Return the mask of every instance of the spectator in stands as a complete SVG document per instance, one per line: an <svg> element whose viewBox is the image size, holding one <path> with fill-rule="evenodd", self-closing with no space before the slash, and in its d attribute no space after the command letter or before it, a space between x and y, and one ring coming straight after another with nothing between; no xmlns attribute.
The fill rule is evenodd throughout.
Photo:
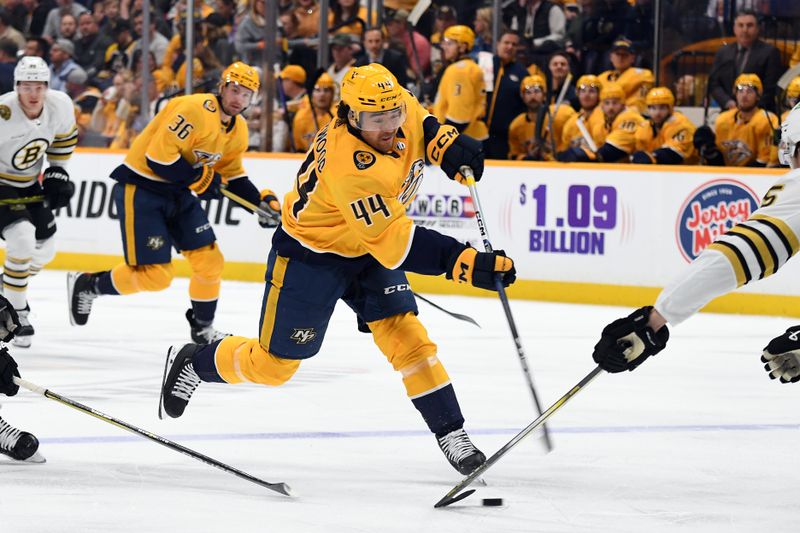
<svg viewBox="0 0 800 533"><path fill-rule="evenodd" d="M752 73L757 75L764 84L764 88L759 104L766 109L774 110L776 84L783 70L779 51L773 46L759 39L759 26L756 13L751 10L743 10L738 12L734 22L734 34L737 42L728 44L719 49L715 55L709 76L710 91L713 98L723 110L737 108L737 102L732 90L736 78L743 73Z"/></svg>
<svg viewBox="0 0 800 533"><path fill-rule="evenodd" d="M49 57L49 46L46 40L40 37L31 37L26 40L23 55L28 56L35 56L40 57L48 61Z"/></svg>
<svg viewBox="0 0 800 533"><path fill-rule="evenodd" d="M648 69L637 68L633 66L636 60L636 52L630 40L621 37L613 43L611 51L611 61L614 68L604 72L599 76L601 83L614 82L622 87L626 96L626 106L635 108L641 113L645 112L645 96L654 84L654 74Z"/></svg>
<svg viewBox="0 0 800 533"><path fill-rule="evenodd" d="M50 51L50 60L51 79L49 89L66 92L66 79L70 72L74 70L83 69L73 60L74 52L74 46L72 42L65 39L57 39L53 44Z"/></svg>
<svg viewBox="0 0 800 533"><path fill-rule="evenodd" d="M294 150L293 136L289 126L293 122L294 116L301 107L308 105L307 98L308 98L305 86L307 75L304 69L298 65L289 64L278 74L278 81L277 100L275 104L273 130L273 151L279 151Z"/></svg>
<svg viewBox="0 0 800 533"><path fill-rule="evenodd" d="M562 135L562 144L565 148L557 154L557 160L567 160L569 156L561 152L574 148L593 151L590 142L594 140L589 132L601 127L605 119L599 104L599 97L601 86L599 78L593 75L584 75L579 78L575 85L580 108L577 113L568 120L564 127Z"/></svg>
<svg viewBox="0 0 800 533"><path fill-rule="evenodd" d="M555 51L563 48L566 34L566 18L562 9L559 5L549 0L513 0L504 10L504 21L510 29L516 31L522 35L522 41L527 50L528 63L535 63L543 70L548 57Z"/></svg>
<svg viewBox="0 0 800 533"><path fill-rule="evenodd" d="M431 44L440 44L444 30L456 24L457 24L457 14L455 9L449 5L442 5L437 9L434 21L433 31L430 40Z"/></svg>
<svg viewBox="0 0 800 533"><path fill-rule="evenodd" d="M368 13L366 6L360 6L358 0L338 0L338 2L331 3L328 20L329 29L334 33L348 33L360 39L367 28L372 25L367 23ZM373 14L373 23L377 22L376 11Z"/></svg>
<svg viewBox="0 0 800 533"><path fill-rule="evenodd" d="M23 35L29 31L29 23L31 16L30 11L23 1L24 0L4 0L4 10L9 16L10 25L20 32ZM20 49L25 45L20 45Z"/></svg>
<svg viewBox="0 0 800 533"><path fill-rule="evenodd" d="M524 78L520 86L520 93L527 108L526 112L519 115L511 122L508 135L509 141L509 158L517 160L555 160L554 154L567 149L563 142L563 127L572 116L577 113L567 104L559 105L557 109L555 104L548 105L546 93L547 83L542 75L532 75Z"/></svg>
<svg viewBox="0 0 800 533"><path fill-rule="evenodd" d="M52 43L55 40L62 37L60 29L61 18L63 14L69 13L73 15L76 21L79 14L88 10L80 3L76 3L72 0L56 0L57 6L49 11L42 34L42 37Z"/></svg>
<svg viewBox="0 0 800 533"><path fill-rule="evenodd" d="M333 119L334 114L333 103L334 105L335 82L327 73L322 73L315 83L311 97L311 106L301 106L294 117L292 131L294 139L294 144L296 152L305 153L309 149L318 131L323 128Z"/></svg>
<svg viewBox="0 0 800 533"><path fill-rule="evenodd" d="M604 116L604 120L590 131L593 141L598 148L597 152L579 147L572 147L559 154L562 161L598 162L628 162L630 155L636 150L636 135L638 128L642 127L645 120L635 108L625 106L626 94L622 87L614 82L603 82L600 94L600 107Z"/></svg>
<svg viewBox="0 0 800 533"><path fill-rule="evenodd" d="M330 42L330 50L332 58L332 62L327 69L327 72L336 83L337 89L335 98L338 103L339 97L338 87L340 87L345 75L353 65L355 63L353 46L354 42L353 38L350 34L340 33L333 36Z"/></svg>
<svg viewBox="0 0 800 533"><path fill-rule="evenodd" d="M571 73L570 57L565 51L557 51L551 55L548 61L549 81L550 79L549 92L549 103L556 103L566 82ZM565 90L563 102L574 109L578 107L578 101L571 78Z"/></svg>
<svg viewBox="0 0 800 533"><path fill-rule="evenodd" d="M565 0L564 5L564 10L566 22L564 50L577 60L581 59L583 44L583 26L585 22L585 16L576 0Z"/></svg>
<svg viewBox="0 0 800 533"><path fill-rule="evenodd" d="M363 66L372 63L380 63L392 73L403 87L407 87L408 82L407 69L407 65L405 55L393 49L386 47L381 28L372 28L363 33L363 41L364 55L358 58L354 66Z"/></svg>
<svg viewBox="0 0 800 533"><path fill-rule="evenodd" d="M236 32L234 44L236 51L247 64L256 65L262 64L265 45L264 37L266 33L266 22L264 17L265 9L265 0L248 0L248 9L246 15L238 27Z"/></svg>
<svg viewBox="0 0 800 533"><path fill-rule="evenodd" d="M226 21L224 17L217 13L212 13L203 20L203 34L209 48L214 54L221 64L228 65L232 63L235 51L230 41L226 29Z"/></svg>
<svg viewBox="0 0 800 533"><path fill-rule="evenodd" d="M632 153L631 162L638 164L659 164L676 165L694 162L695 156L693 141L695 126L686 116L679 112L674 110L675 98L671 91L666 87L655 87L649 91L645 98L649 117L636 132L636 152Z"/></svg>
<svg viewBox="0 0 800 533"><path fill-rule="evenodd" d="M473 48L473 54L480 52L493 52L492 7L482 7L477 10L473 24L474 31L476 35L475 44Z"/></svg>
<svg viewBox="0 0 800 533"><path fill-rule="evenodd" d="M149 50L153 53L156 61L156 65L160 67L163 63L169 42L167 38L156 30L156 20L154 16L150 18ZM136 11L133 16L133 28L136 35L142 36L144 30L143 26L144 18L142 11ZM134 51L141 47L141 37L135 41L133 48ZM202 42L202 34L197 34L196 39Z"/></svg>
<svg viewBox="0 0 800 533"><path fill-rule="evenodd" d="M90 79L94 78L103 69L105 62L105 52L112 42L111 38L105 35L99 33L99 28L92 14L86 12L79 15L79 27L81 36L75 43L75 60L87 73Z"/></svg>
<svg viewBox="0 0 800 533"><path fill-rule="evenodd" d="M311 37L317 35L319 31L319 8L316 0L295 0L295 7L293 11L296 15L299 23L298 28L298 33L303 37Z"/></svg>
<svg viewBox="0 0 800 533"><path fill-rule="evenodd" d="M4 94L14 89L14 69L16 65L18 48L13 40L5 38L0 38L0 94Z"/></svg>
<svg viewBox="0 0 800 533"><path fill-rule="evenodd" d="M715 124L716 133L706 126L698 128L695 134L694 143L704 164L717 166L760 167L777 165L777 149L773 142L775 130L781 127L777 116L761 108L758 104L764 90L762 82L756 74L745 73L739 75L734 82L733 93L736 100L736 107L720 113Z"/></svg>
<svg viewBox="0 0 800 533"><path fill-rule="evenodd" d="M484 142L484 148L487 159L504 159L508 157L509 150L508 139L508 129L512 121L516 116L525 111L525 105L521 97L519 88L521 81L528 75L525 67L517 61L517 51L520 39L517 33L510 31L504 31L497 42L497 54L493 56L493 67L491 85L492 91L487 94L487 125L489 136Z"/></svg>
<svg viewBox="0 0 800 533"><path fill-rule="evenodd" d="M623 35L627 18L627 14L630 7L627 0L594 0L591 15L587 17L583 30L584 49L582 71L589 73L599 72L606 68L605 55L611 45L619 37Z"/></svg>
<svg viewBox="0 0 800 533"><path fill-rule="evenodd" d="M429 41L421 34L408 26L407 20L409 15L408 11L401 9L395 12L384 21L390 46L404 53L411 71L411 75L419 82L430 73L431 46Z"/></svg>
<svg viewBox="0 0 800 533"><path fill-rule="evenodd" d="M89 130L93 131L106 138L106 146L116 134L119 128L121 120L117 113L119 104L123 97L126 80L124 74L120 73L114 75L111 86L104 90L100 99L94 109L90 123Z"/></svg>
<svg viewBox="0 0 800 533"><path fill-rule="evenodd" d="M792 108L800 102L800 76L796 76L787 87L784 99L784 111L781 116L781 124L784 122Z"/></svg>
<svg viewBox="0 0 800 533"><path fill-rule="evenodd" d="M624 34L632 43L633 48L639 53L639 62L637 66L641 66L652 67L652 57L654 32L654 12L652 0L634 0L632 7L627 10L627 14ZM662 5L662 9L667 9L667 5ZM662 20L666 20L664 15L662 13Z"/></svg>
<svg viewBox="0 0 800 533"><path fill-rule="evenodd" d="M64 13L61 17L59 30L62 39L70 40L74 45L79 35L78 32L78 23L77 18L70 13Z"/></svg>
<svg viewBox="0 0 800 533"><path fill-rule="evenodd" d="M23 48L25 44L25 38L23 34L13 26L11 18L8 12L4 9L0 9L0 39L6 39L12 41L17 47L19 49Z"/></svg>
<svg viewBox="0 0 800 533"><path fill-rule="evenodd" d="M27 22L27 29L24 33L28 36L40 36L42 35L50 12L57 7L55 0L26 0L26 5L31 16ZM59 17L56 22L61 19Z"/></svg>
<svg viewBox="0 0 800 533"><path fill-rule="evenodd" d="M216 0L214 4L215 8L215 14L220 16L224 22L220 27L225 27L226 31L230 34L235 26L237 9L236 0ZM232 34L231 39L232 41L233 35Z"/></svg>
<svg viewBox="0 0 800 533"><path fill-rule="evenodd" d="M121 19L120 14L120 0L103 0L105 1L95 3L94 6L102 5L102 8L93 10L93 15L102 33L107 34L112 33Z"/></svg>

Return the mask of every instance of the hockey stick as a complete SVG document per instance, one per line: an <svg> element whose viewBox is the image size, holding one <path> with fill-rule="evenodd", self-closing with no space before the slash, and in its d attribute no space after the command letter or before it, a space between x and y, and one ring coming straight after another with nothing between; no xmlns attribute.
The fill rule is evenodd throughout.
<svg viewBox="0 0 800 533"><path fill-rule="evenodd" d="M413 292L413 295L417 298L427 303L433 307L456 319L464 321L473 324L479 328L482 328L474 319L466 315L455 313L447 310L428 299L419 294L420 293Z"/></svg>
<svg viewBox="0 0 800 533"><path fill-rule="evenodd" d="M268 219L276 223L276 224L280 222L280 215L268 212L236 194L230 191L224 186L220 188L222 194L241 206L246 208L254 212L260 217Z"/></svg>
<svg viewBox="0 0 800 533"><path fill-rule="evenodd" d="M525 353L511 310L508 298L499 276L495 277L495 286L502 304L521 365L538 413L542 414L541 404L535 389ZM493 251L483 217L483 213L477 193L476 182L471 168L463 165L460 169L461 174L466 177L468 186L473 202L474 212L485 250L490 253ZM552 451L553 447L547 427L543 424L542 428L547 452Z"/></svg>
<svg viewBox="0 0 800 533"><path fill-rule="evenodd" d="M13 377L14 383L21 387L72 408L87 414L125 430L138 435L207 464L261 486L287 496L293 496L291 488L285 483L271 483L255 477L235 468L155 434L108 415L18 377Z"/></svg>
<svg viewBox="0 0 800 533"><path fill-rule="evenodd" d="M560 107L562 104L573 77L570 71L563 83L562 88L556 100L554 111L549 117L548 129L549 131L553 157L555 157L556 151L556 141L553 128L553 124Z"/></svg>
<svg viewBox="0 0 800 533"><path fill-rule="evenodd" d="M18 198L9 198L0 200L0 206L5 205L15 205L35 203L45 202L45 195L34 195L34 196Z"/></svg>
<svg viewBox="0 0 800 533"><path fill-rule="evenodd" d="M593 153L597 152L598 148L592 137L588 131L583 120L580 116L576 120L576 124L588 146Z"/></svg>
<svg viewBox="0 0 800 533"><path fill-rule="evenodd" d="M459 494L465 488L471 484L521 441L541 425L568 401L587 385L603 370L598 366L588 374L576 385L565 394L536 419L527 426L496 452L484 463L458 484L433 506L437 508L441 508L463 499L474 493L476 489L471 489Z"/></svg>

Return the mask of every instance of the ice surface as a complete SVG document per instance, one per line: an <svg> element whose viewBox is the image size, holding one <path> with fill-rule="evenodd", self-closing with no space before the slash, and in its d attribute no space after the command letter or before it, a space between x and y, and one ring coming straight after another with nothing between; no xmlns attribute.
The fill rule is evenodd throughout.
<svg viewBox="0 0 800 533"><path fill-rule="evenodd" d="M766 342L795 321L791 319L700 314L675 330L668 348L632 374L600 376L550 419L555 450L547 456L539 439L528 438L491 469L478 493L444 510L432 507L461 478L447 463L405 394L401 381L366 335L357 333L355 319L345 305L338 306L321 353L303 364L294 379L282 388L201 384L182 419L159 422L156 415L158 392L167 346L188 341L187 280L179 279L163 293L97 299L87 327L73 328L68 323L64 272L45 271L31 282L30 299L36 335L30 350L12 348L24 378L265 479L288 482L300 496L292 500L215 469L77 411L25 391L3 402L2 416L16 426L36 433L48 462L43 465L0 464L0 532L378 532L771 531L797 531L800 422L798 410L799 385L782 385L767 379L758 357ZM476 317L484 329L454 320L420 301L420 314L456 387L471 436L488 456L536 417L498 300L431 295L441 306ZM513 307L543 404L550 405L592 369L591 350L603 326L629 309L513 301ZM240 334L255 335L262 292L260 284L224 282L216 327ZM503 497L503 508L480 507L483 497Z"/></svg>

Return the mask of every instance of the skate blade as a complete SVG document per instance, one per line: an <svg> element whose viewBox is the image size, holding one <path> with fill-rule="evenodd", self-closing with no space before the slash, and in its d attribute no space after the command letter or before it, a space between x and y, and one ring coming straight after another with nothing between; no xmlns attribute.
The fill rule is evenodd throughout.
<svg viewBox="0 0 800 533"><path fill-rule="evenodd" d="M25 336L21 337L14 337L12 341L13 346L21 348L29 348L32 343L32 336Z"/></svg>
<svg viewBox="0 0 800 533"><path fill-rule="evenodd" d="M72 309L72 302L75 283L74 282L77 278L78 274L74 272L67 272L67 284L68 304L67 308L69 317L70 324L74 326L78 325L75 320L73 316Z"/></svg>
<svg viewBox="0 0 800 533"><path fill-rule="evenodd" d="M12 465L35 464L42 464L46 463L46 459L38 450L30 457L24 460L18 460L4 454L0 454L0 465Z"/></svg>
<svg viewBox="0 0 800 533"><path fill-rule="evenodd" d="M175 346L170 346L167 354L164 371L162 378L162 384L160 390L158 412L158 417L161 421L165 419L164 415L165 411L163 407L164 397L164 388L169 369L176 356L179 351Z"/></svg>

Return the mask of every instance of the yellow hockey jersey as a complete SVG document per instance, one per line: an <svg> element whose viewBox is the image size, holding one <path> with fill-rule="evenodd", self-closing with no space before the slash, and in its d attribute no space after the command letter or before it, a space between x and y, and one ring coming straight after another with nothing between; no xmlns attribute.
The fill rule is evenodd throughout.
<svg viewBox="0 0 800 533"><path fill-rule="evenodd" d="M592 132L596 129L602 128L605 119L602 110L598 104L592 111L588 113L584 110L576 113L568 119L564 126L562 133L562 145L565 149L573 147L581 147L590 152L590 148L577 123L579 118L581 118L587 131L597 146L603 143L601 141L598 145L598 140L593 137Z"/></svg>
<svg viewBox="0 0 800 533"><path fill-rule="evenodd" d="M471 59L461 59L446 68L439 85L433 107L433 113L442 125L449 119L451 122L460 124L469 123L463 133L478 140L485 140L488 136L488 128L482 119L485 113L486 93L483 72L479 65Z"/></svg>
<svg viewBox="0 0 800 533"><path fill-rule="evenodd" d="M308 150L318 131L326 126L333 117L333 110L316 111L313 116L310 106L306 106L299 109L293 120L292 129L294 144L296 151L304 153Z"/></svg>
<svg viewBox="0 0 800 533"><path fill-rule="evenodd" d="M180 164L181 159L194 169L209 165L222 176L224 182L246 175L241 158L248 145L248 131L246 121L238 115L227 125L222 123L217 95L202 93L187 96L176 97L164 107L135 139L124 161L124 165L140 176L158 182L180 182L188 185L193 176L175 176L174 180L159 176L147 162L165 166Z"/></svg>
<svg viewBox="0 0 800 533"><path fill-rule="evenodd" d="M425 141L422 122L429 114L410 93L403 92L407 107L407 116L396 137L393 150L388 154L380 153L349 131L346 121L335 119L319 132L297 176L294 189L285 195L282 212L282 229L306 248L318 253L329 252L349 259L369 254L388 268L396 268L403 262L411 246L414 224L405 212L420 185L425 164Z"/></svg>
<svg viewBox="0 0 800 533"><path fill-rule="evenodd" d="M669 148L682 157L685 163L692 158L695 152L693 142L694 133L696 129L694 125L686 116L679 112L675 112L657 129L651 121L644 121L641 126L636 132L636 150L650 153L662 148Z"/></svg>
<svg viewBox="0 0 800 533"><path fill-rule="evenodd" d="M527 113L521 113L511 122L508 133L509 147L509 159L523 160L533 150L536 143L535 134L535 116L532 120ZM569 147L564 142L563 130L565 125L576 113L569 105L561 105L555 113L555 104L550 104L550 114L556 113L552 121L553 136L556 140L555 146L556 152L560 152ZM545 117L541 129L541 139L542 145L541 158L545 160L555 160L552 151L552 146L549 117Z"/></svg>
<svg viewBox="0 0 800 533"><path fill-rule="evenodd" d="M749 122L742 120L741 115L736 108L720 113L715 124L716 136L716 143L724 158L726 166L747 166L754 162L765 164L778 165L777 148L773 145L773 131L780 128L779 118L775 115L758 107Z"/></svg>
<svg viewBox="0 0 800 533"><path fill-rule="evenodd" d="M645 121L644 117L634 108L627 108L619 113L612 122L609 122L603 114L603 123L592 123L593 128L590 131L598 147L602 146L602 144L607 143L625 152L630 155L636 150L636 138L637 130L644 125Z"/></svg>
<svg viewBox="0 0 800 533"><path fill-rule="evenodd" d="M651 70L631 67L621 73L615 70L606 71L599 75L600 83L615 82L621 85L626 95L626 106L636 108L640 114L646 112L645 98L648 91L653 87L655 79Z"/></svg>

